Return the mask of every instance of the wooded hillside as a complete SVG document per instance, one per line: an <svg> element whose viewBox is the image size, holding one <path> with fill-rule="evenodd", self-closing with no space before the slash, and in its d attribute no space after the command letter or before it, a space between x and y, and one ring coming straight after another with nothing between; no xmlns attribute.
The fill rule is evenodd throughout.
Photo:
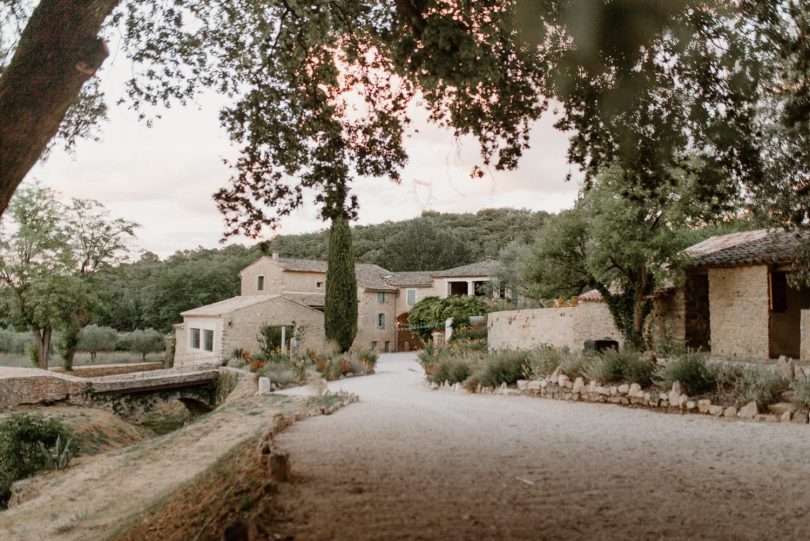
<svg viewBox="0 0 810 541"><path fill-rule="evenodd" d="M328 232L323 230L315 233L292 235L281 235L263 246L232 245L219 249L197 249L178 252L164 260L151 253L144 254L138 261L118 266L102 273L97 280L104 299L97 323L125 331L149 327L168 332L172 325L181 321L180 312L237 295L240 289L238 271L265 253L277 252L283 257L327 259ZM484 259L497 257L499 249L512 240L530 241L548 216L545 212L509 209L485 209L476 213L450 214L427 212L415 219L352 228L356 256L359 261L377 264L389 270L431 270L462 265Z"/></svg>

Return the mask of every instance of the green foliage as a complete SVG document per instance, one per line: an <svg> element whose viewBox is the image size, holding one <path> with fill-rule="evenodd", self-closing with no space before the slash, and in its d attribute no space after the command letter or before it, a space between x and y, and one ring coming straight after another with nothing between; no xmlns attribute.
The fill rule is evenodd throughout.
<svg viewBox="0 0 810 541"><path fill-rule="evenodd" d="M346 218L341 216L333 219L330 236L328 266L326 281L324 316L325 333L327 338L336 342L343 352L348 351L354 341L357 331L357 316L358 312L357 285L351 231Z"/></svg>
<svg viewBox="0 0 810 541"><path fill-rule="evenodd" d="M565 350L560 349L549 345L543 345L529 351L524 362L523 370L525 377L533 379L538 379L549 376L557 367L562 365L566 357L569 353Z"/></svg>
<svg viewBox="0 0 810 541"><path fill-rule="evenodd" d="M379 256L380 262L384 261L387 269L393 271L424 271L448 269L474 262L467 244L452 234L440 229L428 220L415 220L406 223L404 228L398 233L387 240L383 247Z"/></svg>
<svg viewBox="0 0 810 541"><path fill-rule="evenodd" d="M162 334L152 329L137 330L127 334L125 340L129 351L133 353L138 353L142 355L144 362L148 353L157 352L163 352L165 347L165 339Z"/></svg>
<svg viewBox="0 0 810 541"><path fill-rule="evenodd" d="M31 329L35 338L40 366L47 369L53 329L63 330L60 352L65 359L65 365L69 370L78 342L79 331L97 308L97 298L91 280L97 272L122 260L121 254L126 251L126 241L133 236L135 224L121 219L112 220L101 204L90 200L74 200L68 206L57 200L53 191L38 185L21 189L13 198L9 208L13 226L10 233L0 228L0 285L10 290L4 301L8 313L4 316L8 323Z"/></svg>
<svg viewBox="0 0 810 541"><path fill-rule="evenodd" d="M678 278L683 262L683 250L687 245L687 231L711 215L711 210L695 193L700 183L696 172L700 165L698 160L689 159L667 171L666 183L662 178L654 192L635 193L631 172L615 164L601 170L590 189L583 195L574 208L548 220L520 267L524 280L533 286L528 291L537 298L569 297L590 289L598 289L610 311L616 326L622 333L627 344L638 349L644 348L643 333L645 323L652 310L651 294L657 285L668 279Z"/></svg>
<svg viewBox="0 0 810 541"><path fill-rule="evenodd" d="M61 446L57 457L59 464L63 460L58 458L64 456L65 461L80 451L72 430L56 418L46 418L39 414L12 413L0 422L0 507L6 507L9 498L11 485L14 481L28 477L41 470L53 465L53 454L48 450L54 450L59 441Z"/></svg>
<svg viewBox="0 0 810 541"><path fill-rule="evenodd" d="M161 261L155 254L146 253L137 261L104 268L94 276L93 286L98 302L94 305L95 323L128 332L140 328L153 328L163 332L171 332L173 325L181 321L180 313L196 307L220 301L240 294L240 270L263 255L262 250L279 252L281 257L289 257L325 260L328 254L328 231L314 233L276 236L269 244L250 247L231 245L218 249L200 249L181 251ZM495 257L504 239L516 239L527 243L544 221L548 213L514 209L486 209L473 214L449 214L429 213L413 220L352 227L353 247L358 261L378 264L392 271L391 262L382 257L382 251L389 239L400 234L412 224L425 222L462 240L474 261Z"/></svg>
<svg viewBox="0 0 810 541"><path fill-rule="evenodd" d="M427 342L433 330L437 328L443 329L447 319L452 318L454 331L469 325L469 318L473 316L479 316L488 314L488 304L479 297L471 296L451 296L442 299L435 297L426 297L415 304L409 312L408 321L414 333Z"/></svg>
<svg viewBox="0 0 810 541"><path fill-rule="evenodd" d="M436 363L431 374L428 376L430 381L439 384L447 383L452 384L463 382L472 375L472 369L468 361L464 359L455 357L442 359Z"/></svg>
<svg viewBox="0 0 810 541"><path fill-rule="evenodd" d="M736 379L734 383L734 390L737 397L743 404L755 400L760 408L765 408L769 405L781 400L781 394L790 388L790 382L778 371L759 366L746 366L738 369Z"/></svg>
<svg viewBox="0 0 810 541"><path fill-rule="evenodd" d="M486 356L480 366L475 372L475 376L481 386L488 387L495 387L505 383L509 385L513 384L524 377L524 367L527 357L526 352L514 351L503 351L492 353Z"/></svg>
<svg viewBox="0 0 810 541"><path fill-rule="evenodd" d="M656 369L654 376L656 383L667 389L671 388L675 381L679 381L684 392L690 396L698 395L714 389L717 385L717 374L707 363L703 355L697 352L689 352L672 357L665 365Z"/></svg>
<svg viewBox="0 0 810 541"><path fill-rule="evenodd" d="M70 436L64 442L59 434L52 448L46 447L42 441L38 441L39 449L45 460L45 469L61 470L66 468L73 456L72 441Z"/></svg>
<svg viewBox="0 0 810 541"><path fill-rule="evenodd" d="M24 353L29 346L33 346L33 337L30 332L17 332L10 330L0 328L0 352L7 353L15 353L19 354Z"/></svg>
<svg viewBox="0 0 810 541"><path fill-rule="evenodd" d="M645 358L637 351L626 349L619 351L610 349L590 359L587 366L584 370L590 380L602 383L637 383L643 387L651 385L652 377L655 367L653 363Z"/></svg>
<svg viewBox="0 0 810 541"><path fill-rule="evenodd" d="M99 326L94 323L83 328L80 333L77 348L78 351L86 352L90 353L92 362L96 362L96 357L98 352L109 351L113 351L116 349L117 333L115 329L108 327Z"/></svg>
<svg viewBox="0 0 810 541"><path fill-rule="evenodd" d="M810 408L810 381L804 381L802 382L796 382L794 385L794 389L795 393L794 400L800 407Z"/></svg>
<svg viewBox="0 0 810 541"><path fill-rule="evenodd" d="M276 354L282 348L282 329L285 329L284 334L287 346L290 340L293 336L294 326L279 326L261 325L257 338L261 353L269 358Z"/></svg>

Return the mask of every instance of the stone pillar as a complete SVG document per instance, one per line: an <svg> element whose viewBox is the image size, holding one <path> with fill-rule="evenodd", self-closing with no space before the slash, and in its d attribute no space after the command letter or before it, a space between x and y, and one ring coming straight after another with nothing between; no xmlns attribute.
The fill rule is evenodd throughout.
<svg viewBox="0 0 810 541"><path fill-rule="evenodd" d="M286 326L282 325L281 338L281 353L284 354L286 353Z"/></svg>
<svg viewBox="0 0 810 541"><path fill-rule="evenodd" d="M467 292L468 296L474 296L475 294L474 282L468 280L467 283Z"/></svg>

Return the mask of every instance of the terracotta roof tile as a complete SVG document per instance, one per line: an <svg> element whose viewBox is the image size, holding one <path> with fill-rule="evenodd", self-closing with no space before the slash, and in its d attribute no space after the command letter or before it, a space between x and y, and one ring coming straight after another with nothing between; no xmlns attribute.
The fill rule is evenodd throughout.
<svg viewBox="0 0 810 541"><path fill-rule="evenodd" d="M691 258L690 267L723 267L749 265L785 263L791 262L800 239L795 233L783 231L770 231L763 229L752 231L711 237L686 249L685 254Z"/></svg>

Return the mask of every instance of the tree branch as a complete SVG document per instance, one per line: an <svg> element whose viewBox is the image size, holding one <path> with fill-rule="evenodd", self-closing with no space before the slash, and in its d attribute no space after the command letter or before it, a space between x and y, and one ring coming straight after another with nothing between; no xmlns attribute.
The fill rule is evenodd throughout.
<svg viewBox="0 0 810 541"><path fill-rule="evenodd" d="M78 99L82 86L94 75L109 53L107 46L98 36L102 24L120 0L41 0L33 12L21 36L14 55L0 78L0 216L4 212L16 188L40 157L49 142L56 134L68 110Z"/></svg>

